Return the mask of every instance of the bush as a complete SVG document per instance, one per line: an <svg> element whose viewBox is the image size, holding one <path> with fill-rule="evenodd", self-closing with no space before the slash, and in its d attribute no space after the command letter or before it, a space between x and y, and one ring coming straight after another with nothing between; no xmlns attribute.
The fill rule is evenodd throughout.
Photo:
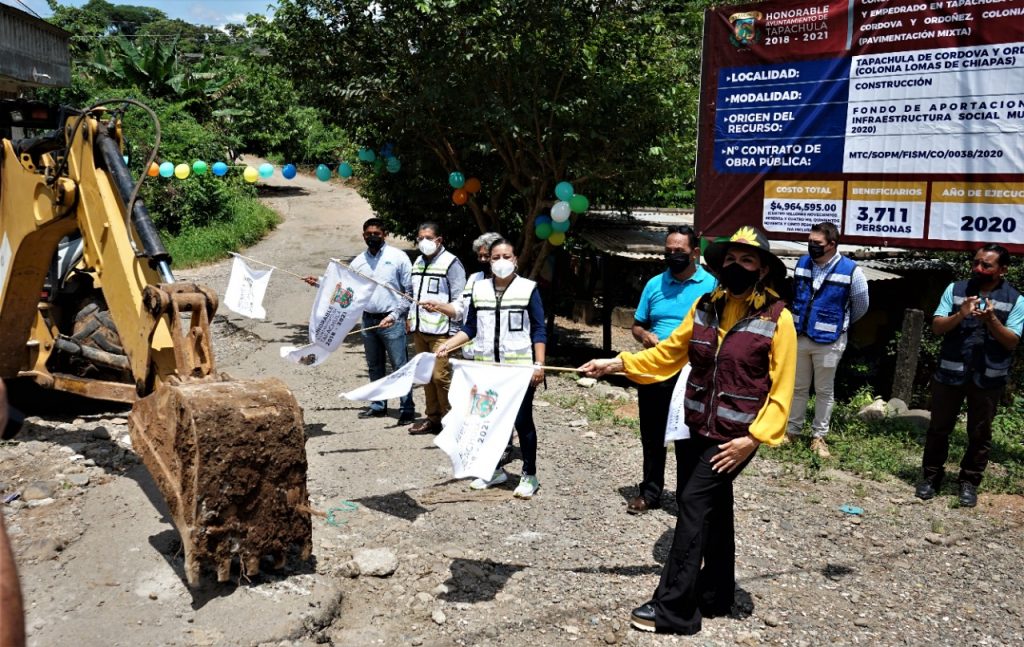
<svg viewBox="0 0 1024 647"><path fill-rule="evenodd" d="M276 213L252 198L240 196L229 201L226 210L233 215L229 220L212 224L199 228L190 228L182 230L176 237L164 237L168 250L174 260L175 267L190 267L201 263L224 258L228 253L256 243L279 223L280 219Z"/></svg>

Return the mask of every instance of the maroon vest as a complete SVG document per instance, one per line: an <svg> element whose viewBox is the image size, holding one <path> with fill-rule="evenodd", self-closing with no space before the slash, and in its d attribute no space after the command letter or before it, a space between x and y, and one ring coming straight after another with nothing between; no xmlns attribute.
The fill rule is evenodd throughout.
<svg viewBox="0 0 1024 647"><path fill-rule="evenodd" d="M719 315L708 294L701 298L694 312L693 331L689 346L689 362L692 368L687 384L684 403L685 421L691 431L714 440L726 441L747 435L751 424L766 401L771 385L769 370L771 344L784 303L777 301L739 321L726 333L720 348L718 343Z"/></svg>

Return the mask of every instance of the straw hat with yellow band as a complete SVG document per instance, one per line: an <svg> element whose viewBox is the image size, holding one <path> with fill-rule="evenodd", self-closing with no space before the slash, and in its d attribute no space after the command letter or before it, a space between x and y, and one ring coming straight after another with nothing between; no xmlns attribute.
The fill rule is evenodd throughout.
<svg viewBox="0 0 1024 647"><path fill-rule="evenodd" d="M771 252L770 245L764 233L755 227L743 226L729 238L717 240L709 245L704 252L704 258L707 264L715 274L720 274L727 251L731 247L737 246L746 247L757 251L763 263L770 269L764 279L758 282L751 296L751 305L760 308L765 303L765 293L777 299L779 295L774 288L780 286L787 274L787 268L779 258ZM711 296L718 298L720 291L724 296L724 290L720 285Z"/></svg>

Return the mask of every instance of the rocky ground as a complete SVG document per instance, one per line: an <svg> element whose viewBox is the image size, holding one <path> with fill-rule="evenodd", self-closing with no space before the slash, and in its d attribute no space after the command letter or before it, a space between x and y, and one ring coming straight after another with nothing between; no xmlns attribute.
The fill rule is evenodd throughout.
<svg viewBox="0 0 1024 647"><path fill-rule="evenodd" d="M690 638L645 634L628 628L628 612L652 593L669 547L675 509L670 492L664 508L639 517L625 514L625 502L639 477L641 450L634 430L596 415L600 399L611 398L622 417L635 410L630 391L602 384L586 390L565 376L553 376L536 403L541 491L529 502L511 497L516 480L490 491L470 492L463 481L450 480L450 464L428 437L409 436L393 417L358 421L359 406L336 395L367 381L361 346L352 342L320 368L311 369L282 363L276 349L302 337L312 291L285 276L274 276L267 299L268 322L253 322L225 312L215 319L218 366L238 376L278 375L288 383L305 409L311 505L327 516L314 518L314 559L285 571L191 591L184 583L180 542L151 479L130 449L124 409L77 411L63 405L35 412L19 439L0 445L0 491L22 578L30 645L510 645L758 645L891 644L1024 645L1024 541L1020 497L982 495L978 509L957 509L948 496L922 504L904 482L871 482L836 470L812 473L774 461L767 447L736 482L738 589L732 616L707 620L700 635ZM267 196L287 217L282 229L247 254L303 274L316 272L328 257L359 252L358 223L369 214L351 190L313 181ZM182 274L223 290L229 268L222 263ZM861 515L839 511L844 504L859 507ZM675 490L671 455L667 489Z"/></svg>

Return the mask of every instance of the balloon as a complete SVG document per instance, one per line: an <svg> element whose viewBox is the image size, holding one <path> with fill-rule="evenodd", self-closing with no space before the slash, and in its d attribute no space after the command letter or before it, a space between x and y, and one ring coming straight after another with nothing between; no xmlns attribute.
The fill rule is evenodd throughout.
<svg viewBox="0 0 1024 647"><path fill-rule="evenodd" d="M550 223L543 223L536 226L535 229L535 233L538 239L546 239L552 235L552 227Z"/></svg>
<svg viewBox="0 0 1024 647"><path fill-rule="evenodd" d="M589 207L589 200L584 195L576 194L569 200L569 205L572 211L576 213L583 213L587 211Z"/></svg>
<svg viewBox="0 0 1024 647"><path fill-rule="evenodd" d="M574 194L574 190L573 185L566 181L562 181L557 184L555 188L555 194L558 199L562 201L569 201Z"/></svg>
<svg viewBox="0 0 1024 647"><path fill-rule="evenodd" d="M567 220L559 222L552 222L551 227L554 232L560 232L565 233L570 227L570 222Z"/></svg>
<svg viewBox="0 0 1024 647"><path fill-rule="evenodd" d="M481 190L481 185L480 180L474 177L472 177L465 180L464 189L471 194L474 194Z"/></svg>
<svg viewBox="0 0 1024 647"><path fill-rule="evenodd" d="M297 167L293 164L288 164L283 167L282 172L282 176L286 179L293 179L297 174Z"/></svg>
<svg viewBox="0 0 1024 647"><path fill-rule="evenodd" d="M174 164L168 161L162 162L159 167L159 173L161 177L167 178L171 177L174 173Z"/></svg>
<svg viewBox="0 0 1024 647"><path fill-rule="evenodd" d="M552 221L550 216L542 214L535 217L534 224L535 226L546 223L551 225Z"/></svg>
<svg viewBox="0 0 1024 647"><path fill-rule="evenodd" d="M199 175L205 175L208 170L208 166L206 162L201 160L195 160L192 165L192 170L194 174Z"/></svg>
<svg viewBox="0 0 1024 647"><path fill-rule="evenodd" d="M342 162L338 168L338 174L341 178L345 179L350 178L353 174L354 170L350 163L346 162Z"/></svg>
<svg viewBox="0 0 1024 647"><path fill-rule="evenodd" d="M565 233L561 232L553 232L547 239L550 244L557 246L559 246L563 244L565 240Z"/></svg>
<svg viewBox="0 0 1024 647"><path fill-rule="evenodd" d="M358 155L359 159L364 162L371 163L376 160L376 155L374 151L370 149L364 147L359 150Z"/></svg>
<svg viewBox="0 0 1024 647"><path fill-rule="evenodd" d="M246 182L253 183L257 181L259 177L259 173L257 169L247 165L243 172L243 176Z"/></svg>
<svg viewBox="0 0 1024 647"><path fill-rule="evenodd" d="M563 222L568 220L571 212L570 203L565 201L558 201L551 207L551 219L555 222Z"/></svg>
<svg viewBox="0 0 1024 647"><path fill-rule="evenodd" d="M221 177L227 174L228 170L228 167L226 163L219 161L213 164L212 170L215 176Z"/></svg>
<svg viewBox="0 0 1024 647"><path fill-rule="evenodd" d="M454 171L450 173L448 181L450 185L453 189L459 189L463 187L465 183L465 179L464 174L458 171Z"/></svg>
<svg viewBox="0 0 1024 647"><path fill-rule="evenodd" d="M469 193L463 189L456 189L452 194L452 201L457 205L463 205L467 202Z"/></svg>
<svg viewBox="0 0 1024 647"><path fill-rule="evenodd" d="M184 163L180 163L174 167L174 175L179 179L185 179L191 174L191 169L189 165Z"/></svg>
<svg viewBox="0 0 1024 647"><path fill-rule="evenodd" d="M258 172L260 177L265 179L270 178L273 174L274 170L274 166L269 163L262 163L258 168Z"/></svg>
<svg viewBox="0 0 1024 647"><path fill-rule="evenodd" d="M123 155L123 160L126 166L129 164L129 156L127 155Z"/></svg>
<svg viewBox="0 0 1024 647"><path fill-rule="evenodd" d="M401 164L400 160L396 157L389 157L386 164L387 170L391 173L397 173L401 168Z"/></svg>
<svg viewBox="0 0 1024 647"><path fill-rule="evenodd" d="M147 171L147 175L151 177L155 177L159 175L160 170L160 166L155 162L151 162L151 163Z"/></svg>
<svg viewBox="0 0 1024 647"><path fill-rule="evenodd" d="M391 158L393 153L394 145L393 143L387 143L381 147L380 152L381 156L387 158Z"/></svg>
<svg viewBox="0 0 1024 647"><path fill-rule="evenodd" d="M329 180L331 176L331 169L324 164L319 164L316 169L316 175L319 180L325 182Z"/></svg>

